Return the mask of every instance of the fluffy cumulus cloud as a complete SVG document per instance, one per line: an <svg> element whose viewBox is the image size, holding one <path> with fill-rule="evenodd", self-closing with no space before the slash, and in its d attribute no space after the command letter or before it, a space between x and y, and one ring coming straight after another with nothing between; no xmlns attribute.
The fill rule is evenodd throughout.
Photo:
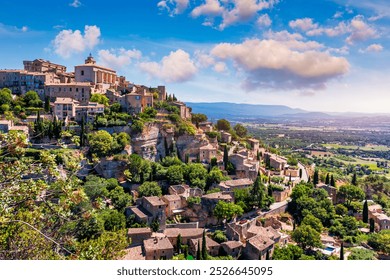
<svg viewBox="0 0 390 280"><path fill-rule="evenodd" d="M339 22L336 26L330 27L321 27L318 23L314 23L312 18L306 18L298 19L289 22L289 25L292 29L297 30L304 32L308 36L318 36L325 35L330 37L334 37L343 35L347 34L346 43L353 45L354 43L367 40L371 38L375 38L378 36L377 31L373 27L366 23L363 17L359 15L355 17L348 22L344 21Z"/></svg>
<svg viewBox="0 0 390 280"><path fill-rule="evenodd" d="M98 59L101 64L105 66L110 67L114 69L120 69L130 65L133 60L136 59L140 59L142 55L140 51L135 49L131 50L123 49L125 48L119 48L121 49L100 50L98 53Z"/></svg>
<svg viewBox="0 0 390 280"><path fill-rule="evenodd" d="M306 32L306 31L316 29L318 28L318 24L314 23L313 24L313 19L309 18L304 18L302 19L298 19L289 22L289 26L294 29L299 29Z"/></svg>
<svg viewBox="0 0 390 280"><path fill-rule="evenodd" d="M257 88L267 88L313 90L324 89L329 80L343 75L347 73L349 69L349 63L345 58L332 56L327 52L313 49L310 42L301 42L302 44L297 44L295 39L280 41L273 39L248 39L243 42L238 44L223 43L217 45L212 49L211 54L221 61L226 61L231 60L237 68L244 71L247 76L243 86L248 90L253 90ZM304 48L304 44L309 44Z"/></svg>
<svg viewBox="0 0 390 280"><path fill-rule="evenodd" d="M67 58L71 56L72 54L84 52L84 51L93 49L99 42L101 33L99 27L95 26L85 26L84 30L84 34L79 30L62 30L55 38L52 43L55 53L62 57Z"/></svg>
<svg viewBox="0 0 390 280"><path fill-rule="evenodd" d="M372 44L370 45L366 48L362 50L360 50L361 53L374 52L379 52L383 51L383 46L379 44Z"/></svg>
<svg viewBox="0 0 390 280"><path fill-rule="evenodd" d="M272 24L272 20L270 18L268 14L266 14L259 16L259 18L257 20L257 25L260 27L268 27Z"/></svg>
<svg viewBox="0 0 390 280"><path fill-rule="evenodd" d="M350 24L350 34L346 40L347 44L354 44L355 42L364 41L368 39L377 37L377 33L375 29L371 27L366 23L365 23L363 18L364 17L358 16L353 19L352 20Z"/></svg>
<svg viewBox="0 0 390 280"><path fill-rule="evenodd" d="M271 8L281 0L203 0L200 5L196 5L197 1L194 1L192 7L191 16L195 18L200 17L204 17L205 19L203 25L216 27L221 30L222 30L229 26L240 22L244 22L253 19L258 15L260 11ZM189 0L164 0L157 4L160 9L167 10L170 15L180 14L190 6ZM216 26L214 22L218 22ZM268 21L263 22L268 23ZM262 19L266 20L266 18Z"/></svg>
<svg viewBox="0 0 390 280"><path fill-rule="evenodd" d="M186 10L189 5L189 0L165 0L158 2L157 6L162 10L166 10L171 16L183 13Z"/></svg>
<svg viewBox="0 0 390 280"><path fill-rule="evenodd" d="M180 49L179 50L172 52L167 56L163 57L159 63L155 62L143 62L139 64L140 68L154 78L158 78L166 82L184 82L189 80L197 73L197 68L194 62L188 53Z"/></svg>

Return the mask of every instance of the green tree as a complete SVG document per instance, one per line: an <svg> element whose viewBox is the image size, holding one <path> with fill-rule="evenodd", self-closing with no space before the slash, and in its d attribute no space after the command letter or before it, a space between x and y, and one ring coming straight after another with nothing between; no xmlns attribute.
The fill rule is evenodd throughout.
<svg viewBox="0 0 390 280"><path fill-rule="evenodd" d="M214 231L212 235L211 234L212 239L218 243L222 243L227 241L227 238L223 231L219 230L215 230L217 231Z"/></svg>
<svg viewBox="0 0 390 280"><path fill-rule="evenodd" d="M330 180L329 173L327 173L325 181L325 184L328 185L330 184Z"/></svg>
<svg viewBox="0 0 390 280"><path fill-rule="evenodd" d="M117 186L112 190L110 191L108 196L111 200L111 202L115 209L116 209L121 212L128 206L132 204L132 196L124 191L123 187L119 186Z"/></svg>
<svg viewBox="0 0 390 280"><path fill-rule="evenodd" d="M375 252L374 252L371 250L366 249L362 248L353 248L351 249L351 253L348 257L348 260L375 260Z"/></svg>
<svg viewBox="0 0 390 280"><path fill-rule="evenodd" d="M37 108L42 107L43 103L41 99L40 100L38 93L34 91L29 91L24 95L23 100L25 103L27 107L33 107Z"/></svg>
<svg viewBox="0 0 390 280"><path fill-rule="evenodd" d="M307 214L302 221L301 225L306 225L310 226L318 232L321 233L323 229L323 226L320 219L311 214Z"/></svg>
<svg viewBox="0 0 390 280"><path fill-rule="evenodd" d="M344 260L344 242L341 242L340 254L340 258L338 259L343 260Z"/></svg>
<svg viewBox="0 0 390 280"><path fill-rule="evenodd" d="M367 200L365 200L363 208L362 218L364 223L368 223L368 205Z"/></svg>
<svg viewBox="0 0 390 280"><path fill-rule="evenodd" d="M345 203L347 206L347 207L351 206L352 201L355 200L360 200L364 199L365 195L364 191L359 187L358 186L350 185L344 185L339 187L338 193L344 200L345 198Z"/></svg>
<svg viewBox="0 0 390 280"><path fill-rule="evenodd" d="M351 183L352 185L357 186L357 175L355 171L353 174L353 175Z"/></svg>
<svg viewBox="0 0 390 280"><path fill-rule="evenodd" d="M91 103L92 102L96 102L100 104L102 104L106 106L109 106L109 99L103 94L92 94L90 98Z"/></svg>
<svg viewBox="0 0 390 280"><path fill-rule="evenodd" d="M225 145L224 148L223 159L224 165L224 169L227 170L229 160L228 156L228 152L227 145Z"/></svg>
<svg viewBox="0 0 390 280"><path fill-rule="evenodd" d="M288 246L281 247L278 245L276 245L273 254L272 259L275 260L299 260L301 257L303 253L303 250L298 246L291 244L286 245Z"/></svg>
<svg viewBox="0 0 390 280"><path fill-rule="evenodd" d="M298 227L297 227L293 233L292 236L293 240L298 243L298 244L304 251L308 248L318 247L321 248L322 246L321 242L320 233L308 225L302 225Z"/></svg>
<svg viewBox="0 0 390 280"><path fill-rule="evenodd" d="M241 124L239 123L235 125L234 128L233 128L237 135L242 138L246 137L247 133L247 129Z"/></svg>
<svg viewBox="0 0 390 280"><path fill-rule="evenodd" d="M371 218L369 219L370 229L370 233L373 233L375 230L375 222L373 218Z"/></svg>
<svg viewBox="0 0 390 280"><path fill-rule="evenodd" d="M183 167L178 165L175 165L168 167L166 175L168 179L170 184L181 184L184 178L183 171Z"/></svg>
<svg viewBox="0 0 390 280"><path fill-rule="evenodd" d="M242 215L243 213L243 209L239 206L233 203L223 201L219 201L215 207L214 210L214 215L219 219L225 219L228 221L232 219L233 217Z"/></svg>
<svg viewBox="0 0 390 280"><path fill-rule="evenodd" d="M106 209L99 213L99 217L103 220L104 229L108 231L116 231L125 228L126 224L126 220L124 214L112 209Z"/></svg>
<svg viewBox="0 0 390 280"><path fill-rule="evenodd" d="M99 130L99 131L92 133L88 134L88 141L91 153L97 154L99 156L106 156L110 154L111 152L113 142L113 138L108 132L103 130Z"/></svg>
<svg viewBox="0 0 390 280"><path fill-rule="evenodd" d="M196 127L199 128L199 123L207 121L207 116L204 114L197 114L195 113L191 115L191 120L193 124L195 124Z"/></svg>
<svg viewBox="0 0 390 280"><path fill-rule="evenodd" d="M182 238L180 233L177 237L176 250L177 248L177 254L181 254L182 246Z"/></svg>
<svg viewBox="0 0 390 280"><path fill-rule="evenodd" d="M221 170L217 167L213 167L207 176L207 182L208 186L211 186L213 184L218 184L222 181L226 180L227 179L223 174Z"/></svg>
<svg viewBox="0 0 390 280"><path fill-rule="evenodd" d="M162 190L158 183L154 182L145 182L138 188L139 197L141 197L146 196L144 197L153 196L161 196L162 194Z"/></svg>
<svg viewBox="0 0 390 280"><path fill-rule="evenodd" d="M318 184L319 182L319 172L317 168L314 172L313 178L313 182L314 186Z"/></svg>
<svg viewBox="0 0 390 280"><path fill-rule="evenodd" d="M2 88L4 89L0 89L0 105L5 105L3 104L10 105L13 100L12 95L12 91L7 88Z"/></svg>
<svg viewBox="0 0 390 280"><path fill-rule="evenodd" d="M336 187L335 179L334 178L333 174L331 175L330 184L331 186Z"/></svg>
<svg viewBox="0 0 390 280"><path fill-rule="evenodd" d="M208 175L207 171L202 164L198 163L194 163L186 166L185 171L186 179L191 183L189 184L193 187L198 187L202 189L205 189L206 184L206 180Z"/></svg>
<svg viewBox="0 0 390 280"><path fill-rule="evenodd" d="M197 252L196 259L198 260L202 260L202 256L200 248L200 242L198 242L197 247Z"/></svg>
<svg viewBox="0 0 390 280"><path fill-rule="evenodd" d="M221 119L219 120L218 120L216 125L218 130L230 131L231 129L231 127L230 122L225 119Z"/></svg>
<svg viewBox="0 0 390 280"><path fill-rule="evenodd" d="M203 260L207 260L208 256L207 246L206 241L206 234L204 229L202 237L202 247L201 252L202 258Z"/></svg>
<svg viewBox="0 0 390 280"><path fill-rule="evenodd" d="M379 232L370 234L368 240L368 245L369 245L376 250L388 255L390 254L390 230L382 230Z"/></svg>

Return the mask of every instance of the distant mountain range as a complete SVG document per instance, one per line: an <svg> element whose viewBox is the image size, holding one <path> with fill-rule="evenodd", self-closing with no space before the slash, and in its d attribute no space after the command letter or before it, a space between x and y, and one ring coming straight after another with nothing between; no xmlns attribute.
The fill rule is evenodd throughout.
<svg viewBox="0 0 390 280"><path fill-rule="evenodd" d="M347 112L349 113L335 113L313 112L308 111L297 108L293 108L282 105L265 105L243 104L224 102L207 103L205 102L186 102L187 105L192 108L193 113L202 113L208 116L210 120L225 118L230 120L249 119L278 119L282 118L303 119L321 119L344 118L385 115L386 114L377 114L355 113Z"/></svg>

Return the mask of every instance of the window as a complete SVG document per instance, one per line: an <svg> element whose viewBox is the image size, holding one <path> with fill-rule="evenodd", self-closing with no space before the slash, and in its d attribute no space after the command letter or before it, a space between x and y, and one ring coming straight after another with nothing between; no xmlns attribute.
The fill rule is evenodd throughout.
<svg viewBox="0 0 390 280"><path fill-rule="evenodd" d="M69 88L69 91L72 92L72 88Z"/></svg>
<svg viewBox="0 0 390 280"><path fill-rule="evenodd" d="M78 88L76 88L76 92L78 92Z"/></svg>
<svg viewBox="0 0 390 280"><path fill-rule="evenodd" d="M137 100L140 100L140 96L135 96L136 101Z"/></svg>
<svg viewBox="0 0 390 280"><path fill-rule="evenodd" d="M84 93L84 88L83 89L82 87L81 92Z"/></svg>
<svg viewBox="0 0 390 280"><path fill-rule="evenodd" d="M81 76L84 76L84 70L81 70Z"/></svg>

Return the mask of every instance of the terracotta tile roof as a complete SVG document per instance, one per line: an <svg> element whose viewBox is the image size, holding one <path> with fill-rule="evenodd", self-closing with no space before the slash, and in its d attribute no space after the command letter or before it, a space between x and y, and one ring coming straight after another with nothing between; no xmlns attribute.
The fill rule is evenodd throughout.
<svg viewBox="0 0 390 280"><path fill-rule="evenodd" d="M257 235L247 240L247 243L249 243L260 251L262 251L268 248L274 244L275 242L269 238L265 236Z"/></svg>
<svg viewBox="0 0 390 280"><path fill-rule="evenodd" d="M142 211L139 207L130 207L130 210L137 216L141 219L147 218L148 216L147 214Z"/></svg>
<svg viewBox="0 0 390 280"><path fill-rule="evenodd" d="M266 227L261 227L259 226L253 225L248 229L248 233L252 233L258 235L267 237L273 240L274 240L281 237L280 233L276 230L270 226Z"/></svg>
<svg viewBox="0 0 390 280"><path fill-rule="evenodd" d="M251 179L247 178L243 178L243 179L230 180L222 182L225 185L229 187L235 187L245 185L249 185L253 184L253 181Z"/></svg>
<svg viewBox="0 0 390 280"><path fill-rule="evenodd" d="M202 236L203 234L203 229L201 228L187 228L183 229L175 228L167 228L166 230L165 228L164 234L169 238L176 238L179 234L184 238L198 238Z"/></svg>
<svg viewBox="0 0 390 280"><path fill-rule="evenodd" d="M219 243L216 242L207 236L206 237L206 244L207 248L219 246ZM202 243L203 238L198 238L196 239L191 239L190 242L191 245L195 246L196 249L199 241L200 244L199 245L201 248L203 244L203 241Z"/></svg>
<svg viewBox="0 0 390 280"><path fill-rule="evenodd" d="M141 246L136 246L125 249L125 255L120 258L122 260L145 260L145 256L143 256L142 251L142 246L140 245Z"/></svg>
<svg viewBox="0 0 390 280"><path fill-rule="evenodd" d="M226 247L230 249L233 249L238 248L243 246L243 243L239 241L228 241L220 244L222 245L220 246Z"/></svg>
<svg viewBox="0 0 390 280"><path fill-rule="evenodd" d="M224 194L221 192L217 192L215 193L207 194L202 196L202 198L209 199L213 199L228 200L232 200L232 196L229 194Z"/></svg>
<svg viewBox="0 0 390 280"><path fill-rule="evenodd" d="M181 200L181 197L178 195L165 195L162 197L168 201L174 201Z"/></svg>
<svg viewBox="0 0 390 280"><path fill-rule="evenodd" d="M143 198L151 204L151 205L155 206L159 206L166 205L166 203L160 198L156 196L151 196L149 197L145 197Z"/></svg>
<svg viewBox="0 0 390 280"><path fill-rule="evenodd" d="M161 250L166 250L173 249L173 247L168 238L166 237L154 237L156 238L151 238L143 241L144 247L146 252L149 251L153 251L158 249Z"/></svg>
<svg viewBox="0 0 390 280"><path fill-rule="evenodd" d="M152 232L150 228L129 228L128 231L128 235L139 234L150 234L148 233L152 234Z"/></svg>

